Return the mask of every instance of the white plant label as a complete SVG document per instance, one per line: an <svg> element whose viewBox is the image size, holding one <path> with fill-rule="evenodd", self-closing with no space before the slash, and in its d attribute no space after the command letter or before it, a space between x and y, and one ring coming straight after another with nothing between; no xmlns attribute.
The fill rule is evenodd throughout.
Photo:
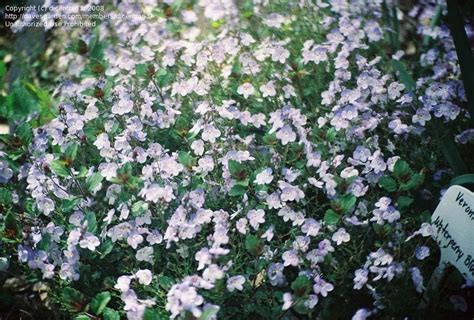
<svg viewBox="0 0 474 320"><path fill-rule="evenodd" d="M441 254L440 265L448 263L454 266L464 275L466 279L474 280L474 193L463 187L455 185L451 187L447 190L432 216L432 222L435 228L435 232L433 236L440 246Z"/></svg>

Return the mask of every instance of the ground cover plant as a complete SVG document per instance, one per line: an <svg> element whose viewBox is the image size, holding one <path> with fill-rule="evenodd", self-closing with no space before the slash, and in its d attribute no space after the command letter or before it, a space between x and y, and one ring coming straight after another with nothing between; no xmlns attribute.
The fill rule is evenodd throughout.
<svg viewBox="0 0 474 320"><path fill-rule="evenodd" d="M37 111L13 125L13 133L1 136L0 193L2 225L0 266L5 289L14 277L32 285L55 316L78 319L358 319L375 318L460 317L473 315L471 284L454 270L447 274L439 291L425 293L428 281L439 260L439 250L432 238L431 214L453 177L472 172L474 131L458 56L451 32L446 23L447 7L443 1L419 1L406 8L388 0L250 1L202 0L120 2L116 4L80 3L88 8L103 6L103 12L127 15L127 19L96 19L94 28L59 28L51 30L64 43L56 67L63 76L53 91L27 86ZM43 21L59 20L53 9L43 15ZM473 34L469 20L464 21L468 38ZM423 298L428 299L428 308L418 308Z"/></svg>

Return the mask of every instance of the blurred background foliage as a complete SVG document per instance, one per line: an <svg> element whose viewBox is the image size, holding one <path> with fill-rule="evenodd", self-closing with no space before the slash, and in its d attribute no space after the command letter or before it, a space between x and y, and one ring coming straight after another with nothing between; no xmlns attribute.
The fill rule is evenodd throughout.
<svg viewBox="0 0 474 320"><path fill-rule="evenodd" d="M11 0L1 2L0 7L0 134L0 151L8 154L8 161L11 166L20 165L23 158L14 156L23 154L24 146L20 139L16 139L24 128L30 126L37 127L47 122L55 116L55 109L53 95L54 88L60 79L60 74L56 67L57 60L61 52L61 42L55 40L54 32L47 32L39 28L30 28L14 34L5 24L5 9L6 5L17 6L23 6L31 4L42 4L44 1L25 1ZM49 287L38 279L32 278L32 275L13 259L9 262L16 265L5 266L9 269L4 272L0 260L0 319L60 319L61 315L45 306L45 300L48 296ZM13 188L21 190L22 186L18 185L12 180L9 184L7 189L2 188L0 196L4 198L4 203L11 202L12 194L9 190ZM0 244L0 250L14 250L16 244ZM8 215L6 206L0 205L0 215ZM21 217L22 213L21 207L13 213ZM13 134L4 135L9 132Z"/></svg>
<svg viewBox="0 0 474 320"><path fill-rule="evenodd" d="M55 35L40 28L27 28L17 33L13 33L5 24L5 5L16 6L22 6L42 4L41 0L33 0L23 1L15 0L4 2L0 8L0 123L10 126L10 132L17 125L29 117L33 119L32 126L37 126L45 123L54 117L54 105L52 95L52 91L60 76L55 67L58 56L61 50L57 41L53 41Z"/></svg>

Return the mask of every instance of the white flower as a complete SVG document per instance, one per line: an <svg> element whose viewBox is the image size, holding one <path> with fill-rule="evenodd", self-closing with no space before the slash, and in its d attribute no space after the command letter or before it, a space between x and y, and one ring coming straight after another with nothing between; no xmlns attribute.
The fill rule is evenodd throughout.
<svg viewBox="0 0 474 320"><path fill-rule="evenodd" d="M271 183L273 179L273 175L272 174L273 172L271 168L266 168L258 174L256 175L256 179L253 181L258 185L262 185Z"/></svg>
<svg viewBox="0 0 474 320"><path fill-rule="evenodd" d="M265 217L265 212L263 209L260 209L256 210L251 210L247 213L247 217L251 226L256 230L258 230L260 224L264 223L265 222L264 215Z"/></svg>
<svg viewBox="0 0 474 320"><path fill-rule="evenodd" d="M271 241L273 239L274 235L274 229L273 225L269 227L261 237L262 239L266 239L267 241Z"/></svg>
<svg viewBox="0 0 474 320"><path fill-rule="evenodd" d="M184 169L183 165L177 162L176 159L170 156L166 156L161 159L160 160L159 164L160 170L160 174L163 179L167 179L171 177L177 176Z"/></svg>
<svg viewBox="0 0 474 320"><path fill-rule="evenodd" d="M207 248L201 248L195 255L195 260L198 261L199 264L197 270L201 270L207 265L211 264L212 262L212 256L209 252L209 249Z"/></svg>
<svg viewBox="0 0 474 320"><path fill-rule="evenodd" d="M206 125L203 130L203 132L201 136L204 141L207 141L211 143L215 143L217 138L221 135L221 132L216 128L212 125Z"/></svg>
<svg viewBox="0 0 474 320"><path fill-rule="evenodd" d="M37 199L37 206L38 210L42 212L47 216L55 209L55 203L49 198L43 196Z"/></svg>
<svg viewBox="0 0 474 320"><path fill-rule="evenodd" d="M316 306L319 300L317 295L313 294L311 294L308 296L308 300L305 301L304 304L307 308L312 309Z"/></svg>
<svg viewBox="0 0 474 320"><path fill-rule="evenodd" d="M242 95L247 99L249 96L254 94L255 92L255 90L251 83L245 83L239 86L237 92Z"/></svg>
<svg viewBox="0 0 474 320"><path fill-rule="evenodd" d="M362 308L358 310L357 311L352 317L352 320L365 320L368 318L372 315L372 312L366 308Z"/></svg>
<svg viewBox="0 0 474 320"><path fill-rule="evenodd" d="M181 13L182 18L184 23L189 24L191 24L197 21L198 19L198 18L195 12L191 10L183 10Z"/></svg>
<svg viewBox="0 0 474 320"><path fill-rule="evenodd" d="M54 270L55 266L52 264L43 264L40 268L43 273L43 279L52 279L54 276Z"/></svg>
<svg viewBox="0 0 474 320"><path fill-rule="evenodd" d="M181 312L186 311L190 311L196 319L201 316L202 312L198 306L202 305L204 301L203 297L197 293L196 287L190 285L187 281L183 283L174 284L168 292L167 295L167 303L165 309L171 312L171 318L173 319L177 317Z"/></svg>
<svg viewBox="0 0 474 320"><path fill-rule="evenodd" d="M346 167L340 174L341 178L346 179L348 179L355 176L358 176L359 174L358 170L353 167Z"/></svg>
<svg viewBox="0 0 474 320"><path fill-rule="evenodd" d="M109 180L117 176L117 171L118 167L117 164L113 163L101 163L99 166L99 172L106 180L111 181Z"/></svg>
<svg viewBox="0 0 474 320"><path fill-rule="evenodd" d="M191 148L196 155L202 155L204 152L204 142L200 139L193 141L192 145L191 143Z"/></svg>
<svg viewBox="0 0 474 320"><path fill-rule="evenodd" d="M136 256L135 256L138 261L143 261L152 262L153 254L153 247L147 246L149 247L145 247L137 251Z"/></svg>
<svg viewBox="0 0 474 320"><path fill-rule="evenodd" d="M296 97L296 92L293 86L289 85L286 85L282 88L284 92L284 97L287 99L289 99L291 96Z"/></svg>
<svg viewBox="0 0 474 320"><path fill-rule="evenodd" d="M350 236L346 231L344 228L340 228L333 234L332 239L338 245L343 244L341 243L346 242L350 241Z"/></svg>
<svg viewBox="0 0 474 320"><path fill-rule="evenodd" d="M331 283L329 283L324 280L319 276L316 276L315 281L313 288L314 293L319 294L321 294L321 296L325 297L327 296L329 292L333 291L334 287Z"/></svg>
<svg viewBox="0 0 474 320"><path fill-rule="evenodd" d="M122 115L131 112L133 108L133 101L126 97L124 98L119 100L119 102L113 105L111 111L115 114Z"/></svg>
<svg viewBox="0 0 474 320"><path fill-rule="evenodd" d="M241 218L237 221L236 225L236 229L242 234L246 234L248 231L248 220L245 218Z"/></svg>
<svg viewBox="0 0 474 320"><path fill-rule="evenodd" d="M284 266L295 266L295 267L299 265L299 260L296 250L291 250L283 253L282 258L284 262Z"/></svg>
<svg viewBox="0 0 474 320"><path fill-rule="evenodd" d="M233 292L235 290L239 290L239 291L243 290L243 285L245 282L245 277L241 276L243 275L237 275L239 276L234 276L229 278L227 281L227 289L229 292Z"/></svg>
<svg viewBox="0 0 474 320"><path fill-rule="evenodd" d="M100 245L100 242L98 238L91 233L90 232L86 232L83 237L83 238L79 243L80 247L83 248L87 248L92 251L95 251L95 248Z"/></svg>
<svg viewBox="0 0 474 320"><path fill-rule="evenodd" d="M276 95L276 92L275 87L273 81L271 81L265 84L260 87L260 91L262 92L262 96L265 97L272 97Z"/></svg>
<svg viewBox="0 0 474 320"><path fill-rule="evenodd" d="M150 187L144 188L140 191L139 195L145 198L146 201L151 201L155 203L156 203L160 200L164 200L166 202L170 202L175 198L172 187L168 185L162 187L155 183L148 186Z"/></svg>
<svg viewBox="0 0 474 320"><path fill-rule="evenodd" d="M290 125L285 125L284 127L277 131L276 136L279 140L281 140L282 145L285 145L296 140L296 134L292 129Z"/></svg>
<svg viewBox="0 0 474 320"><path fill-rule="evenodd" d="M158 231L157 230L153 230L146 238L146 239L150 245L159 244L163 241L163 237L161 233Z"/></svg>
<svg viewBox="0 0 474 320"><path fill-rule="evenodd" d="M275 61L279 61L281 63L285 63L286 59L290 56L290 52L284 48L282 47L277 47L272 50L272 61L277 62Z"/></svg>
<svg viewBox="0 0 474 320"><path fill-rule="evenodd" d="M367 283L368 279L368 274L369 274L368 270L364 269L357 269L355 272L355 276L353 280L354 284L353 289L359 290Z"/></svg>
<svg viewBox="0 0 474 320"><path fill-rule="evenodd" d="M202 158L198 160L198 163L199 167L192 167L196 169L197 169L198 172L202 172L206 173L211 172L214 168L214 161L212 157L213 156L207 155Z"/></svg>
<svg viewBox="0 0 474 320"><path fill-rule="evenodd" d="M134 249L136 249L137 248L139 244L141 244L144 240L143 236L137 233L132 233L127 239L127 243Z"/></svg>
<svg viewBox="0 0 474 320"><path fill-rule="evenodd" d="M286 310L290 308L292 306L293 302L293 296L292 294L287 292L288 293L284 293L283 298L284 303L282 307L282 310Z"/></svg>
<svg viewBox="0 0 474 320"><path fill-rule="evenodd" d="M266 124L265 119L266 118L264 114L263 113L259 113L251 116L251 120L250 121L253 126L257 128L259 128L264 125Z"/></svg>
<svg viewBox="0 0 474 320"><path fill-rule="evenodd" d="M307 218L309 219L305 219L305 221L300 230L308 236L317 236L321 227L319 222L318 222L312 218Z"/></svg>
<svg viewBox="0 0 474 320"><path fill-rule="evenodd" d="M274 192L268 196L267 197L266 199L267 205L269 208L270 209L275 209L282 208L282 204L280 200L280 195L276 192Z"/></svg>
<svg viewBox="0 0 474 320"><path fill-rule="evenodd" d="M266 25L270 27L279 28L285 23L288 19L281 15L277 13L272 13L262 22Z"/></svg>
<svg viewBox="0 0 474 320"><path fill-rule="evenodd" d="M313 177L309 177L311 178L308 178L308 182L315 187L319 189L321 189L324 185L324 183L323 182L318 180Z"/></svg>
<svg viewBox="0 0 474 320"><path fill-rule="evenodd" d="M215 264L211 264L210 266L203 271L203 279L210 281L212 283L214 283L216 280L221 279L224 277L224 273L223 271L219 266Z"/></svg>
<svg viewBox="0 0 474 320"><path fill-rule="evenodd" d="M129 290L130 283L132 278L129 276L120 276L117 280L117 284L113 287L123 292L125 292Z"/></svg>
<svg viewBox="0 0 474 320"><path fill-rule="evenodd" d="M69 245L77 245L79 242L80 237L81 239L82 234L81 230L78 228L71 230L68 236L67 243Z"/></svg>
<svg viewBox="0 0 474 320"><path fill-rule="evenodd" d="M293 201L298 201L304 198L305 195L303 191L296 186L294 186L284 181L280 180L281 181L278 181L279 188L281 189L281 193L280 198L282 202Z"/></svg>
<svg viewBox="0 0 474 320"><path fill-rule="evenodd" d="M145 285L149 285L152 281L152 273L150 270L146 269L142 270L140 270L135 273L137 274L135 274L140 284Z"/></svg>
<svg viewBox="0 0 474 320"><path fill-rule="evenodd" d="M110 146L110 142L107 133L102 133L98 135L95 142L94 143L95 146L100 150L104 148L109 148Z"/></svg>

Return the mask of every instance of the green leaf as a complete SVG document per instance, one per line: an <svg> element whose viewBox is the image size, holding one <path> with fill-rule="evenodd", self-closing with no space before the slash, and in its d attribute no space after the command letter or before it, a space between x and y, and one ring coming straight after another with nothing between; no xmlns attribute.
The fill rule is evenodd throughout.
<svg viewBox="0 0 474 320"><path fill-rule="evenodd" d="M247 191L247 188L241 185L237 184L231 188L231 189L228 194L232 197L240 196L244 195Z"/></svg>
<svg viewBox="0 0 474 320"><path fill-rule="evenodd" d="M275 134L265 134L262 139L265 144L265 145L274 146L278 143L278 141Z"/></svg>
<svg viewBox="0 0 474 320"><path fill-rule="evenodd" d="M4 62L5 61L0 61L0 86L3 82L3 76L5 75L6 71L6 66Z"/></svg>
<svg viewBox="0 0 474 320"><path fill-rule="evenodd" d="M23 84L29 94L34 97L35 105L39 106L39 113L37 117L31 120L33 127L38 127L43 125L47 123L51 120L57 115L57 111L54 107L53 100L50 95L48 91L35 86L34 84L24 82ZM38 109L36 106L35 110Z"/></svg>
<svg viewBox="0 0 474 320"><path fill-rule="evenodd" d="M101 44L97 38L95 39L93 39L92 47L90 51L90 56L92 60L94 60L99 61L103 59L104 55L104 47L102 43Z"/></svg>
<svg viewBox="0 0 474 320"><path fill-rule="evenodd" d="M379 180L379 185L384 189L389 192L395 192L397 189L397 185L396 181L392 178L388 176L382 176Z"/></svg>
<svg viewBox="0 0 474 320"><path fill-rule="evenodd" d="M86 178L86 186L88 191L91 192L102 182L103 178L103 176L99 173L97 172Z"/></svg>
<svg viewBox="0 0 474 320"><path fill-rule="evenodd" d="M61 200L61 211L65 213L67 213L73 210L81 201L81 199L79 198L73 198L69 199L65 199Z"/></svg>
<svg viewBox="0 0 474 320"><path fill-rule="evenodd" d="M199 318L199 320L209 320L215 317L219 310L219 307L215 306L209 306L205 308L203 312Z"/></svg>
<svg viewBox="0 0 474 320"><path fill-rule="evenodd" d="M110 308L106 307L103 312L103 319L106 320L120 320L120 313L117 311Z"/></svg>
<svg viewBox="0 0 474 320"><path fill-rule="evenodd" d="M145 212L149 208L149 204L141 200L136 202L132 205L131 211L134 216L138 216Z"/></svg>
<svg viewBox="0 0 474 320"><path fill-rule="evenodd" d="M312 284L308 277L304 276L299 276L291 283L291 288L296 296L301 297L306 295L310 292L312 288Z"/></svg>
<svg viewBox="0 0 474 320"><path fill-rule="evenodd" d="M129 177L131 177L132 176L133 168L131 164L132 163L127 163L121 167L117 170L117 174L119 175L123 175Z"/></svg>
<svg viewBox="0 0 474 320"><path fill-rule="evenodd" d="M92 318L84 314L80 314L73 318L75 320L89 320Z"/></svg>
<svg viewBox="0 0 474 320"><path fill-rule="evenodd" d="M392 60L392 66L394 70L398 73L398 77L400 81L404 84L407 90L411 92L416 88L416 83L412 77L407 71L404 65L401 61L397 60Z"/></svg>
<svg viewBox="0 0 474 320"><path fill-rule="evenodd" d="M339 221L340 217L334 210L330 209L328 209L325 213L324 218L324 222L329 225L334 225Z"/></svg>
<svg viewBox="0 0 474 320"><path fill-rule="evenodd" d="M38 106L37 102L30 92L18 81L13 84L11 92L7 100L7 108L10 108L11 112L9 116L9 120L19 119L20 118L26 116L31 113L38 110Z"/></svg>
<svg viewBox="0 0 474 320"><path fill-rule="evenodd" d="M53 162L52 160L50 167L53 172L57 175L61 177L65 177L69 176L69 172L66 168L62 161L58 160L54 160Z"/></svg>
<svg viewBox="0 0 474 320"><path fill-rule="evenodd" d="M156 309L146 308L145 312L144 313L143 320L159 320L164 319L165 315L164 317L163 313Z"/></svg>
<svg viewBox="0 0 474 320"><path fill-rule="evenodd" d="M87 230L92 233L93 233L96 231L97 227L97 222L95 214L93 212L87 211L85 217L86 217L87 225Z"/></svg>
<svg viewBox="0 0 474 320"><path fill-rule="evenodd" d="M400 189L404 191L408 191L414 189L415 189L421 184L423 180L423 176L421 174L417 173L415 174L413 174L407 182L401 184Z"/></svg>
<svg viewBox="0 0 474 320"><path fill-rule="evenodd" d="M406 161L400 159L395 163L394 168L394 176L399 180L407 180L412 173L412 171L410 168L410 167Z"/></svg>
<svg viewBox="0 0 474 320"><path fill-rule="evenodd" d="M7 230L18 231L18 224L17 219L15 214L11 212L8 212L5 218L4 224L5 222L5 227Z"/></svg>
<svg viewBox="0 0 474 320"><path fill-rule="evenodd" d="M161 287L165 290L168 290L172 286L174 282L173 279L167 276L162 275L158 277L158 282L160 286Z"/></svg>
<svg viewBox="0 0 474 320"><path fill-rule="evenodd" d="M241 185L239 186L248 187L249 185L249 181L251 181L247 178L248 179L241 180L236 182L236 185Z"/></svg>
<svg viewBox="0 0 474 320"><path fill-rule="evenodd" d="M228 160L228 165L229 171L232 175L236 175L240 173L243 169L243 168L242 164L236 161L231 159L232 160Z"/></svg>
<svg viewBox="0 0 474 320"><path fill-rule="evenodd" d="M112 252L114 245L114 244L112 241L108 240L102 242L99 250L101 259L105 258L106 256Z"/></svg>
<svg viewBox="0 0 474 320"><path fill-rule="evenodd" d="M173 79L172 73L168 73L165 69L161 69L156 73L157 79L157 83L159 87L163 87L168 85L169 84L170 84Z"/></svg>
<svg viewBox="0 0 474 320"><path fill-rule="evenodd" d="M30 124L27 122L24 123L17 127L16 132L16 133L20 139L24 146L25 145L29 145L32 139L32 130Z"/></svg>
<svg viewBox="0 0 474 320"><path fill-rule="evenodd" d="M12 151L8 153L8 158L14 161L16 161L22 157L23 157L25 153L22 149L19 149Z"/></svg>
<svg viewBox="0 0 474 320"><path fill-rule="evenodd" d="M67 287L63 289L62 290L61 297L61 301L70 312L76 313L82 311L86 305L84 295L79 291L73 288Z"/></svg>
<svg viewBox="0 0 474 320"><path fill-rule="evenodd" d="M468 171L467 167L463 160L455 143L454 142L451 134L447 134L441 138L439 143L439 147L442 153L449 165L455 172L458 175L469 172ZM444 130L442 126L440 120L436 122L436 129L440 130Z"/></svg>
<svg viewBox="0 0 474 320"><path fill-rule="evenodd" d="M450 181L450 185L474 185L474 174L463 174L465 175L461 175L454 178Z"/></svg>
<svg viewBox="0 0 474 320"><path fill-rule="evenodd" d="M257 236L250 234L246 236L245 241L245 247L247 251L254 255L258 255L262 250L262 246L260 238L257 237Z"/></svg>
<svg viewBox="0 0 474 320"><path fill-rule="evenodd" d="M66 158L72 161L74 161L77 155L78 148L78 144L76 143L70 143L67 148L66 147L65 154Z"/></svg>
<svg viewBox="0 0 474 320"><path fill-rule="evenodd" d="M300 300L299 300L295 302L295 304L291 307L299 314L304 315L308 314L311 310L305 305L304 301Z"/></svg>
<svg viewBox="0 0 474 320"><path fill-rule="evenodd" d="M12 203L12 195L11 191L5 188L0 188L0 204L2 204L7 205Z"/></svg>
<svg viewBox="0 0 474 320"><path fill-rule="evenodd" d="M353 194L349 193L347 193L340 199L339 204L340 208L341 208L343 213L347 213L351 211L355 205L357 201L357 199Z"/></svg>
<svg viewBox="0 0 474 320"><path fill-rule="evenodd" d="M406 209L413 203L414 199L410 197L406 196L400 196L397 201L397 205L398 209L402 211Z"/></svg>
<svg viewBox="0 0 474 320"><path fill-rule="evenodd" d="M42 237L41 241L37 244L37 248L40 250L42 250L46 251L50 248L51 242L51 234L45 233Z"/></svg>
<svg viewBox="0 0 474 320"><path fill-rule="evenodd" d="M335 128L329 128L326 132L326 140L332 142L330 141L334 141L337 135L337 130L336 132Z"/></svg>
<svg viewBox="0 0 474 320"><path fill-rule="evenodd" d="M184 151L180 151L178 157L179 162L183 165L189 169L191 169L195 164L195 160L189 153Z"/></svg>
<svg viewBox="0 0 474 320"><path fill-rule="evenodd" d="M76 178L83 178L87 176L88 171L86 167L85 166L81 166L79 170L79 173L76 174Z"/></svg>
<svg viewBox="0 0 474 320"><path fill-rule="evenodd" d="M147 65L145 64L137 64L135 67L136 76L142 78L147 78Z"/></svg>
<svg viewBox="0 0 474 320"><path fill-rule="evenodd" d="M107 305L111 299L111 294L108 292L102 292L98 294L92 299L90 306L92 311L99 316L104 310Z"/></svg>

